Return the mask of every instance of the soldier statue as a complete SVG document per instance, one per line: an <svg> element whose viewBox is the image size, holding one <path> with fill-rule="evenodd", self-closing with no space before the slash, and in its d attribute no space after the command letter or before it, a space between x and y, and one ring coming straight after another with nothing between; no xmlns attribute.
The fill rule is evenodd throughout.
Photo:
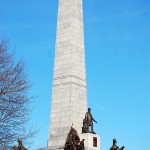
<svg viewBox="0 0 150 150"><path fill-rule="evenodd" d="M18 140L18 150L27 150L23 145L22 141L19 139Z"/></svg>
<svg viewBox="0 0 150 150"><path fill-rule="evenodd" d="M117 140L115 139L113 139L113 144L111 148L109 149L112 150L122 150L126 147L122 146L120 149L119 146L117 146L116 142L117 144Z"/></svg>
<svg viewBox="0 0 150 150"><path fill-rule="evenodd" d="M88 112L86 112L85 117L85 119L83 121L82 133L91 133L95 134L93 127L93 121L97 123L96 121L92 116L91 112L91 108L88 108ZM90 132L90 128L91 126L91 130Z"/></svg>
<svg viewBox="0 0 150 150"><path fill-rule="evenodd" d="M13 149L14 150L27 150L23 145L22 141L19 139L18 140L18 147L14 146Z"/></svg>
<svg viewBox="0 0 150 150"><path fill-rule="evenodd" d="M64 150L85 150L84 144L84 140L83 138L81 142L80 139L80 137L78 135L76 130L72 128L71 129L71 130L66 141L66 143L64 147Z"/></svg>

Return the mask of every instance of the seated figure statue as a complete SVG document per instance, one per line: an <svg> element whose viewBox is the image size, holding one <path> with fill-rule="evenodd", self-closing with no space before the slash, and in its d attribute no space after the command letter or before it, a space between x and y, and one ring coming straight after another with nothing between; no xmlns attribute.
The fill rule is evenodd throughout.
<svg viewBox="0 0 150 150"><path fill-rule="evenodd" d="M93 127L93 121L97 123L96 121L92 116L91 112L91 108L88 108L88 112L86 112L85 117L85 119L83 121L82 133L91 133L95 134ZM90 128L91 126L91 130L90 132Z"/></svg>

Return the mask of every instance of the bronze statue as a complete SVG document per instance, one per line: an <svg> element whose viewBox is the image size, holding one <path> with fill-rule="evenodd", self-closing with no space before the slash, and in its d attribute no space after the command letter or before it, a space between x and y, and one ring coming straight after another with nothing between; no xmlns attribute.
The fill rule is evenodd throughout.
<svg viewBox="0 0 150 150"><path fill-rule="evenodd" d="M85 148L84 143L85 139L82 139L82 141L80 141L78 148L78 150L84 150Z"/></svg>
<svg viewBox="0 0 150 150"><path fill-rule="evenodd" d="M79 137L76 130L72 127L71 128L71 129L66 140L66 144L65 145L64 150L84 150L85 149L84 144L84 138L81 142Z"/></svg>
<svg viewBox="0 0 150 150"><path fill-rule="evenodd" d="M88 112L86 112L85 117L85 119L83 121L82 133L91 133L95 134L93 127L93 121L97 123L96 121L92 116L91 112L91 108L88 108ZM91 130L90 132L90 128L91 126Z"/></svg>
<svg viewBox="0 0 150 150"><path fill-rule="evenodd" d="M122 150L126 147L122 146L120 149L119 146L117 146L116 142L117 144L117 140L115 139L113 139L113 144L111 148L109 149L112 150Z"/></svg>
<svg viewBox="0 0 150 150"><path fill-rule="evenodd" d="M22 141L19 139L18 140L18 150L27 150L23 145Z"/></svg>
<svg viewBox="0 0 150 150"><path fill-rule="evenodd" d="M18 147L14 146L13 149L14 150L27 150L23 145L22 141L19 139L18 140Z"/></svg>
<svg viewBox="0 0 150 150"><path fill-rule="evenodd" d="M19 149L15 146L11 149L16 150L17 150Z"/></svg>

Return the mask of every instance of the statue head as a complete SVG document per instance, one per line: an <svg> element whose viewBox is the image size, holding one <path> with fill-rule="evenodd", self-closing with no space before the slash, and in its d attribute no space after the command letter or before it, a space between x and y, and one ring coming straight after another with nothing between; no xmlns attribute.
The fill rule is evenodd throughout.
<svg viewBox="0 0 150 150"><path fill-rule="evenodd" d="M114 137L113 142L114 145L115 143L116 145L117 141Z"/></svg>
<svg viewBox="0 0 150 150"><path fill-rule="evenodd" d="M91 112L91 108L88 108L88 112Z"/></svg>
<svg viewBox="0 0 150 150"><path fill-rule="evenodd" d="M19 138L18 141L18 143L21 143L22 142Z"/></svg>
<svg viewBox="0 0 150 150"><path fill-rule="evenodd" d="M19 138L18 140L18 145L21 146L22 146L22 142Z"/></svg>

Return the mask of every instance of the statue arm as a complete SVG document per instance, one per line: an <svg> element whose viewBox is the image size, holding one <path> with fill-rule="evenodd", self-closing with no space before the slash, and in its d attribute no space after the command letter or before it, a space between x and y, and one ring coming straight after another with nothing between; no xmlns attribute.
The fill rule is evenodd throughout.
<svg viewBox="0 0 150 150"><path fill-rule="evenodd" d="M92 116L92 120L97 123L97 122Z"/></svg>

